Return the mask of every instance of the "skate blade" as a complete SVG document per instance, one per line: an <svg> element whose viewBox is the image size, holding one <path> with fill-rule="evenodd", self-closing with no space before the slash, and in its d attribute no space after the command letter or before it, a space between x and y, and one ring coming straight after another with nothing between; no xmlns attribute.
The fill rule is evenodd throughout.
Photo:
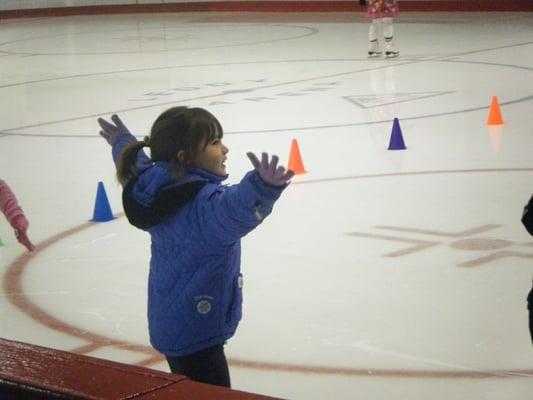
<svg viewBox="0 0 533 400"><path fill-rule="evenodd" d="M386 52L385 54L387 58L394 58L399 56L399 52Z"/></svg>

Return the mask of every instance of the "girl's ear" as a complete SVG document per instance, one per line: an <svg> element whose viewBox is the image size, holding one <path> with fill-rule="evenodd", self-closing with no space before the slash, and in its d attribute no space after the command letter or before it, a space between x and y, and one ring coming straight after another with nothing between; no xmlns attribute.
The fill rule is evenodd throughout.
<svg viewBox="0 0 533 400"><path fill-rule="evenodd" d="M177 154L177 158L180 164L186 164L188 160L187 154L186 154L185 150L180 150Z"/></svg>

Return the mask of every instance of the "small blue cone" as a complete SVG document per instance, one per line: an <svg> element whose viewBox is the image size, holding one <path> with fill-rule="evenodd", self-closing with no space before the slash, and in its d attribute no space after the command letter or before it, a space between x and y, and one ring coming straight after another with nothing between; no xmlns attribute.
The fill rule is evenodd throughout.
<svg viewBox="0 0 533 400"><path fill-rule="evenodd" d="M402 150L406 149L405 143L404 142L403 137L398 118L394 118L393 126L389 144L388 150Z"/></svg>
<svg viewBox="0 0 533 400"><path fill-rule="evenodd" d="M94 210L93 217L90 221L97 222L106 222L114 219L106 193L103 182L98 182L96 198Z"/></svg>

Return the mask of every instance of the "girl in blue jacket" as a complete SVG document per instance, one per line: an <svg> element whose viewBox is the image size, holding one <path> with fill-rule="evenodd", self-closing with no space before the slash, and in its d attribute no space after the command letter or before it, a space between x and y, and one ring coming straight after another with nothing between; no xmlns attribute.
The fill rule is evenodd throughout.
<svg viewBox="0 0 533 400"><path fill-rule="evenodd" d="M123 186L123 204L126 215L131 224L148 232L151 237L151 254L148 289L148 316L151 345L165 355L172 372L185 375L196 381L222 386L230 387L230 377L223 347L226 340L234 335L242 314L242 295L243 279L240 269L240 239L257 226L271 213L274 204L288 184L294 173L278 165L278 156L263 153L261 162L252 152L247 154L255 169L246 174L239 184L227 185L221 184L227 177L225 163L229 149L222 143L223 130L219 122L212 114L201 108L174 107L162 113L152 125L150 136L138 142L116 115L111 116L112 123L100 118L101 134L111 145L118 178ZM146 147L150 149L150 158L141 150Z"/></svg>

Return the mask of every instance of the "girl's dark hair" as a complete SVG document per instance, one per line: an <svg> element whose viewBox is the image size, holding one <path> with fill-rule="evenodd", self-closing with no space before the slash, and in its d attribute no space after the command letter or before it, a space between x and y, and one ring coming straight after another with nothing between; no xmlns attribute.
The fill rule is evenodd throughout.
<svg viewBox="0 0 533 400"><path fill-rule="evenodd" d="M124 184L135 175L135 166L138 152L145 146L149 146L152 162L165 161L169 163L171 171L178 179L183 179L186 165L194 160L197 154L204 149L213 140L223 137L223 130L218 120L207 110L200 108L190 108L182 106L171 108L163 112L154 122L151 129L150 136L143 141L138 141L128 145L122 150L117 167L117 179ZM185 156L183 160L178 160L178 154L182 150Z"/></svg>

